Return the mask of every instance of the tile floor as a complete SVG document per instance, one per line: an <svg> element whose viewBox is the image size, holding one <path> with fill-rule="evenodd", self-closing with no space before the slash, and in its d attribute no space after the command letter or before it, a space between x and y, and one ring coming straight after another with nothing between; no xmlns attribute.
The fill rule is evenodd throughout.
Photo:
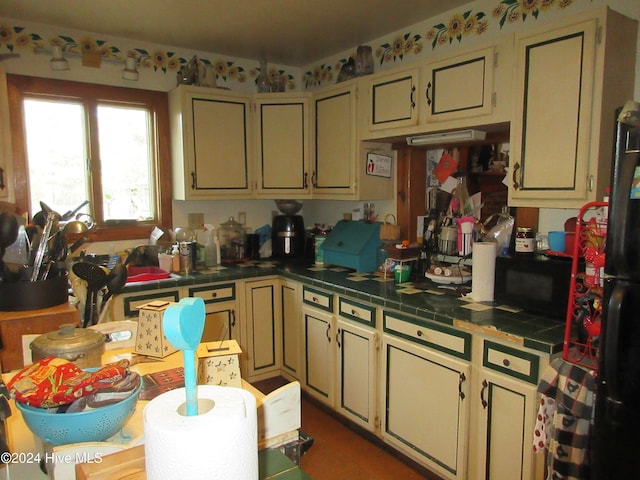
<svg viewBox="0 0 640 480"><path fill-rule="evenodd" d="M421 479L438 480L437 476L430 474L400 455L396 454L376 441L365 438L314 400L302 396L302 432L314 438L313 446L302 456L301 467L313 480L416 480ZM276 378L253 384L265 394L287 382L281 376Z"/></svg>

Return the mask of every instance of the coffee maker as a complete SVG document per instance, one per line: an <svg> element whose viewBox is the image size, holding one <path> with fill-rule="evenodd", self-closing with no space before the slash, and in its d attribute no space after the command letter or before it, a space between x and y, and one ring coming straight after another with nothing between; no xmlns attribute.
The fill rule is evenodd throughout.
<svg viewBox="0 0 640 480"><path fill-rule="evenodd" d="M272 226L272 256L275 258L300 258L304 256L306 245L306 234L303 217L296 214L302 207L302 203L292 200L276 200L275 202L279 210L283 214L274 216Z"/></svg>

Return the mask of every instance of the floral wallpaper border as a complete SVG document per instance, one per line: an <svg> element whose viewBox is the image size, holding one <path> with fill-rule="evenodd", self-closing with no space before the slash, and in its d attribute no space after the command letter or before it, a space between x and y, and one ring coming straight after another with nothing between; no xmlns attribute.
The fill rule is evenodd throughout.
<svg viewBox="0 0 640 480"><path fill-rule="evenodd" d="M429 42L433 50L442 45L457 42L462 43L463 39L472 35L481 35L487 31L491 20L498 22L499 29L503 28L506 23L524 22L530 17L538 18L540 14L544 13L553 8L565 9L573 4L575 0L502 0L493 9L490 15L484 12L469 10L462 13L454 13L446 23L439 23L433 26L423 34L419 33L407 32L397 36L390 42L386 42L374 48L374 55L380 66L390 63L401 62L408 56L420 54L424 50L423 39ZM339 72L349 58L341 58L335 66L322 64L303 74L302 83L305 88L318 86L333 81L334 72ZM355 51L350 56L355 58Z"/></svg>
<svg viewBox="0 0 640 480"><path fill-rule="evenodd" d="M501 29L508 23L524 22L531 17L535 19L554 8L566 9L578 0L501 0L489 13L471 10L454 13L446 22L435 24L425 32L406 32L397 36L391 41L373 47L375 60L379 66L404 61L408 56L422 54L426 41L433 51L443 45L462 42L469 37L482 35L489 30L491 22L497 22L497 29ZM65 53L78 55L99 54L102 59L124 62L127 57L133 57L140 68L147 68L159 73L179 75L182 68L188 66L190 59L182 57L170 50L157 49L152 51L142 48L133 48L126 51L107 41L90 37L74 38L62 34L46 40L38 33L26 31L23 27L0 24L0 53L6 51L13 53L21 49L47 50L53 45L59 45ZM260 72L259 66L246 69L237 62L218 58L214 59L198 58L204 67L212 70L216 81L246 83L251 78L255 82ZM334 82L343 65L349 61L348 57L340 59L335 65L320 64L302 74L301 82L304 90ZM283 69L270 67L268 73L271 81L285 75L287 90L296 90L296 81L294 76ZM357 57L354 49L350 57Z"/></svg>
<svg viewBox="0 0 640 480"><path fill-rule="evenodd" d="M60 46L64 53L83 56L94 54L99 54L102 59L109 61L116 61L124 63L127 57L134 57L139 68L146 68L166 74L172 73L178 76L182 68L188 67L190 59L184 58L169 50L157 49L152 51L142 48L136 48L130 49L125 52L117 46L105 40L89 37L74 38L67 35L59 35L45 40L42 35L34 32L29 32L23 27L0 24L0 54L3 50L12 53L16 53L20 50L48 50L55 45ZM236 62L222 59L211 60L201 57L197 60L206 68L212 70L216 80L229 81L244 83L252 78L256 81L261 69L257 66L247 70ZM284 75L287 79L286 88L292 90L296 88L294 76L281 69L270 67L267 72L272 82Z"/></svg>

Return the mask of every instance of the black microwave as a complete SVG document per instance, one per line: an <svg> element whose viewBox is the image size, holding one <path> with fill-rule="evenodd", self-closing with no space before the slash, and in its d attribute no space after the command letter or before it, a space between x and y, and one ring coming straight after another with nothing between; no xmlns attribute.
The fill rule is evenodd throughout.
<svg viewBox="0 0 640 480"><path fill-rule="evenodd" d="M562 319L566 318L572 267L572 257L557 257L535 254L533 255L516 255L500 256L496 258L496 263L494 297L497 303L529 311Z"/></svg>

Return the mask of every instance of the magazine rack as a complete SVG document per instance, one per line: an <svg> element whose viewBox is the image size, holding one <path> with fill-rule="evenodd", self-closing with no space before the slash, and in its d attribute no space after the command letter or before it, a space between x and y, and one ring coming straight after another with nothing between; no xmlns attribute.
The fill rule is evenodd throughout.
<svg viewBox="0 0 640 480"><path fill-rule="evenodd" d="M607 227L607 202L589 202L581 208L577 217L572 259L572 265L563 349L563 359L593 370L597 372L602 309L602 294Z"/></svg>

